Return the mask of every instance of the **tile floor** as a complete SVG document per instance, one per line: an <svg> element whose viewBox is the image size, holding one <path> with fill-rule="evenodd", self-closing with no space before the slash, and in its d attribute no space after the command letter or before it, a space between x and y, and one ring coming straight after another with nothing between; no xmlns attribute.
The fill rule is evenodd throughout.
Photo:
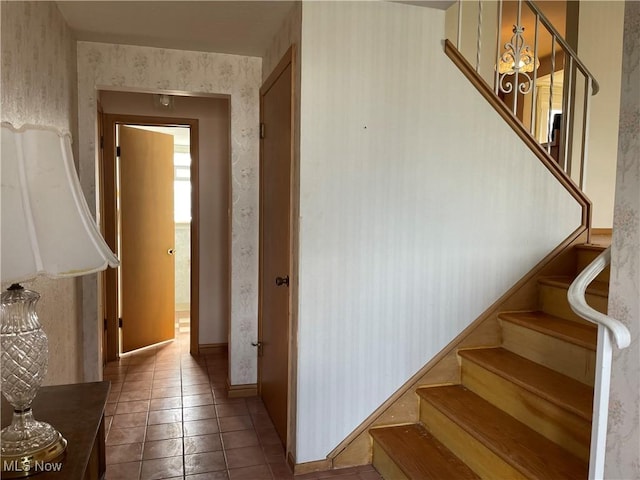
<svg viewBox="0 0 640 480"><path fill-rule="evenodd" d="M106 365L104 378L112 382L106 413L106 431L107 480L142 480L165 479L203 480L236 479L258 480L301 479L306 480L328 478L339 480L381 480L379 475L372 466L295 476L290 473L279 438L260 398L228 398L226 394L227 362L226 354L192 357L188 352L188 331L181 330L176 341L121 357L120 361Z"/></svg>

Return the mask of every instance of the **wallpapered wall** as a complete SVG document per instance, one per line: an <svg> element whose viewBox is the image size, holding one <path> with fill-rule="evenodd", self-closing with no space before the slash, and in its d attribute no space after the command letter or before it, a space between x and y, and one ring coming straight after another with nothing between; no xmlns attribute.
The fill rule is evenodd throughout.
<svg viewBox="0 0 640 480"><path fill-rule="evenodd" d="M640 141L638 134L640 130L640 2L626 1L625 6L625 24L623 53L616 197L615 202L612 259L612 275L610 287L609 314L626 324L631 333L632 344L626 349L621 351L614 349L612 372L606 459L605 464L605 478L615 480L640 479L640 339Z"/></svg>
<svg viewBox="0 0 640 480"><path fill-rule="evenodd" d="M1 20L1 43L2 61L1 84L2 120L18 126L25 124L47 125L71 132L73 138L77 140L76 119L76 71L75 42L54 2L2 2L0 6ZM25 287L39 292L42 296L37 309L42 324L49 339L49 368L44 384L55 384L75 383L82 380L81 348L82 342L79 307L79 283L76 279L53 280L41 278L35 281L25 283ZM74 143L75 154L78 149Z"/></svg>
<svg viewBox="0 0 640 480"><path fill-rule="evenodd" d="M202 94L227 94L231 96L232 199L231 216L232 227L231 252L231 319L229 345L230 353L230 381L232 385L255 383L257 378L256 352L250 343L257 339L258 210L259 140L258 135L259 113L259 89L261 81L261 59L254 57L86 42L78 42L80 166L81 182L91 208L95 209L96 107L96 89ZM88 364L96 364L95 354L87 351L85 357ZM84 288L95 292L97 287L93 284ZM201 222L206 222L206 212L201 212ZM90 318L92 313L86 310L85 317ZM88 310L91 305L85 302L84 307ZM201 316L200 323L207 320Z"/></svg>
<svg viewBox="0 0 640 480"><path fill-rule="evenodd" d="M580 225L581 210L574 200L443 52L444 11L388 2L304 2L302 20L302 93L301 116L299 313L298 358L297 463L322 459L400 386Z"/></svg>
<svg viewBox="0 0 640 480"><path fill-rule="evenodd" d="M277 65L284 54L293 43L299 47L301 37L302 3L296 1L282 24L263 57L262 69L262 78L264 82ZM299 59L299 48L298 49L298 61Z"/></svg>

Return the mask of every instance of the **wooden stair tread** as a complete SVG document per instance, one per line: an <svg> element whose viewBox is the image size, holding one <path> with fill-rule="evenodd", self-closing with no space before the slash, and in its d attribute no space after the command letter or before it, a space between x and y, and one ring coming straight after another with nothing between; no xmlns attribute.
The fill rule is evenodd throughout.
<svg viewBox="0 0 640 480"><path fill-rule="evenodd" d="M528 478L551 479L585 479L588 474L588 465L573 455L462 386L461 385L423 388L417 390L420 397L462 428L470 435Z"/></svg>
<svg viewBox="0 0 640 480"><path fill-rule="evenodd" d="M544 366L522 357L502 348L485 348L481 349L459 350L458 354L462 357L469 360L527 390L573 413L590 422L592 417L593 401L593 388Z"/></svg>
<svg viewBox="0 0 640 480"><path fill-rule="evenodd" d="M574 279L573 277L567 276L556 276L552 277L543 277L538 280L540 284L558 287L561 288L569 288ZM609 284L606 282L595 280L586 288L586 293L603 297L608 297L609 288Z"/></svg>
<svg viewBox="0 0 640 480"><path fill-rule="evenodd" d="M595 351L597 344L597 328L595 325L578 323L560 318L541 311L526 311L524 312L503 312L498 315L501 320L507 321L556 338Z"/></svg>
<svg viewBox="0 0 640 480"><path fill-rule="evenodd" d="M425 428L418 424L412 424L389 427L372 428L369 433L409 479L440 479L444 480L453 479L479 479L477 475L448 449L434 438Z"/></svg>
<svg viewBox="0 0 640 480"><path fill-rule="evenodd" d="M584 244L576 245L574 248L581 250L589 250L601 252L605 250L607 247L602 245L590 243L586 243Z"/></svg>

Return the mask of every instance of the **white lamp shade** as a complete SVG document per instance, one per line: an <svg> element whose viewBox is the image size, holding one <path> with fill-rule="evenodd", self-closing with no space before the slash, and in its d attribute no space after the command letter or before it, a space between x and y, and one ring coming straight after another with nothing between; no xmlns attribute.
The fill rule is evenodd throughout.
<svg viewBox="0 0 640 480"><path fill-rule="evenodd" d="M25 126L17 130L7 123L3 123L1 141L1 251L0 266L2 282L21 282L39 275L54 277L72 277L96 272L119 263L100 234L82 193L74 166L69 135L48 127Z"/></svg>

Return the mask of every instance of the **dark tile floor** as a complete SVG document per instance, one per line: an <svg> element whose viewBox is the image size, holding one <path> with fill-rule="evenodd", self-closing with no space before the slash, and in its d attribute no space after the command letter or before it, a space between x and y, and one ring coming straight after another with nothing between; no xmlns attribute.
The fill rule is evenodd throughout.
<svg viewBox="0 0 640 480"><path fill-rule="evenodd" d="M340 480L381 480L379 474L370 466L297 476L291 474L285 460L282 444L259 397L243 398L228 398L226 394L227 362L226 354L192 357L188 352L188 329L179 328L176 341L127 355L106 366L104 378L113 382L107 406L106 429L107 480L142 480L165 479L203 480L236 479L258 480L301 479L307 480L331 477Z"/></svg>

